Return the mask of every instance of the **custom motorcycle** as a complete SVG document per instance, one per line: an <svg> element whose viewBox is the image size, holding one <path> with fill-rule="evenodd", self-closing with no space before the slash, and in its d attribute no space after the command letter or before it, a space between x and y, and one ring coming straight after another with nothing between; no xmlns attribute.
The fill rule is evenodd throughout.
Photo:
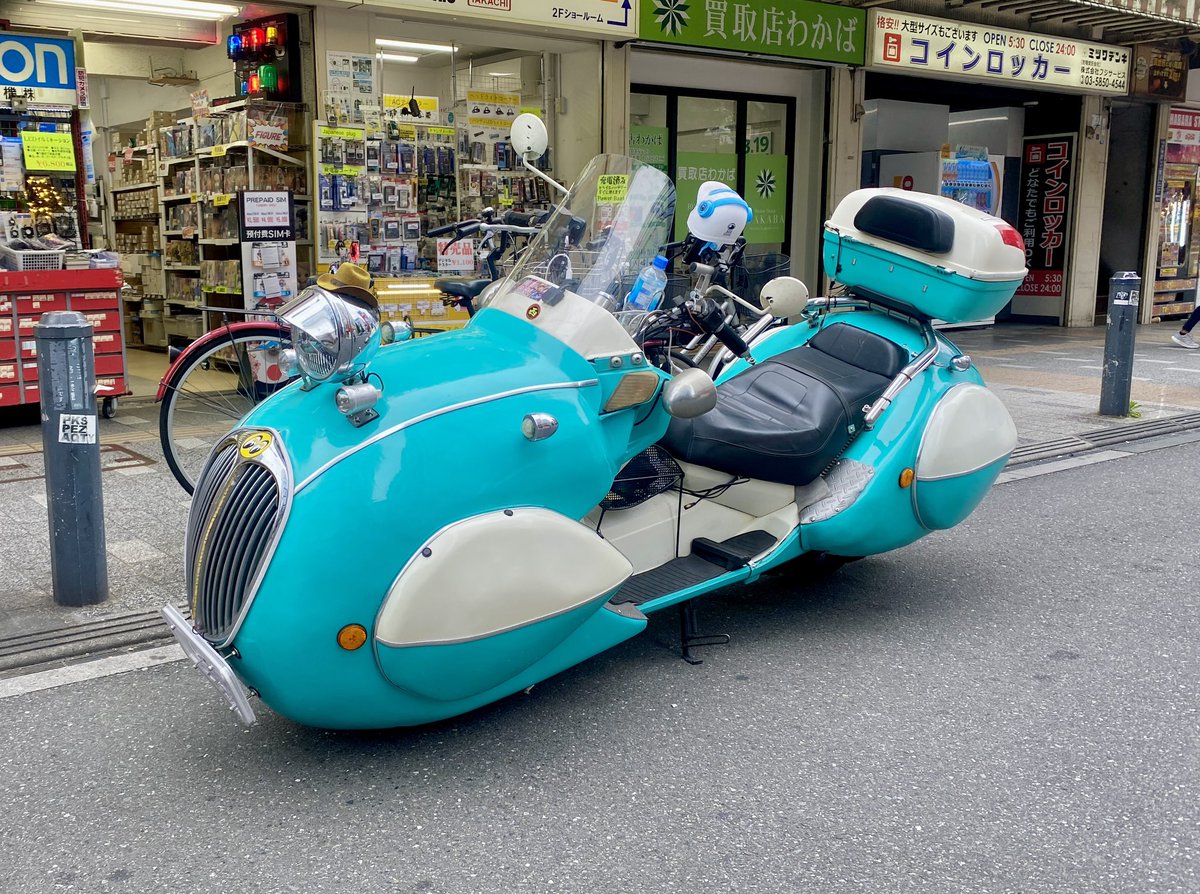
<svg viewBox="0 0 1200 894"><path fill-rule="evenodd" d="M313 287L279 311L292 328L301 378L256 406L213 450L198 481L187 527L188 618L169 605L163 613L182 646L247 724L256 717L247 692L295 722L326 728L376 728L420 724L457 715L520 691L642 632L655 612L682 610L685 657L699 643L690 609L707 592L744 583L806 555L835 560L887 552L962 522L982 500L1017 442L1013 421L965 356L931 323L985 317L1007 302L1024 276L1023 244L1008 224L941 198L891 190L860 190L842 201L824 231L824 263L846 295L810 301L802 283L787 276L768 283L759 299L778 324L744 340L713 307L720 297L693 290L655 313L685 315L720 341L731 357L714 380L702 369L663 369L650 362L623 301L630 280L669 242L675 189L664 173L630 158L603 154L592 161L506 278L480 296L478 311L462 331L380 347L378 318L368 305ZM711 199L699 202L692 215L716 214Z"/></svg>

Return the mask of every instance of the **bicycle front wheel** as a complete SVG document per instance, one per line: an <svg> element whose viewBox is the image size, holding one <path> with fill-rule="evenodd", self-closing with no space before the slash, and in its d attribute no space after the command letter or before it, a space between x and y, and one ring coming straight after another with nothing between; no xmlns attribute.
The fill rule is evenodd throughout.
<svg viewBox="0 0 1200 894"><path fill-rule="evenodd" d="M199 349L175 370L168 381L160 408L160 437L166 462L179 482L190 495L213 447L229 431L260 401L291 381L278 368L278 356L281 349L289 346L285 330L276 324L264 323L259 326L223 332L221 336Z"/></svg>

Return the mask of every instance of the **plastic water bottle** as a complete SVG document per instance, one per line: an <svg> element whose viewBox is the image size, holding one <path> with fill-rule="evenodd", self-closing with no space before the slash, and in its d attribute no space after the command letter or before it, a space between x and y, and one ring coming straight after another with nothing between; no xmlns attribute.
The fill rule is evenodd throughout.
<svg viewBox="0 0 1200 894"><path fill-rule="evenodd" d="M668 264L667 257L658 254L651 264L646 266L639 275L626 299L626 308L630 310L652 311L657 308L662 299L667 283L666 269Z"/></svg>

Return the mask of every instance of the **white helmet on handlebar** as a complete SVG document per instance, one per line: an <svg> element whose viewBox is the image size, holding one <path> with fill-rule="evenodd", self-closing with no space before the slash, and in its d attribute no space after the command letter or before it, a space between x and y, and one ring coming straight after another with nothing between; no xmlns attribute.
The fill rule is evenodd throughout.
<svg viewBox="0 0 1200 894"><path fill-rule="evenodd" d="M738 193L725 184L715 181L703 182L697 192L697 203L690 213L688 219L689 232L697 238L720 246L736 242L749 222L753 220L752 209Z"/></svg>

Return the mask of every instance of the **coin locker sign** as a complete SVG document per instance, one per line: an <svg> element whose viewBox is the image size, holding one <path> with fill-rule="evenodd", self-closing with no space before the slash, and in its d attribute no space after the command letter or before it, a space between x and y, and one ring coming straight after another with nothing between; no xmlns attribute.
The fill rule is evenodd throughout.
<svg viewBox="0 0 1200 894"><path fill-rule="evenodd" d="M1130 48L1079 41L1067 38L928 17L886 9L871 12L869 68L900 70L907 74L1003 83L1016 87L1042 87L1106 95L1127 94Z"/></svg>

